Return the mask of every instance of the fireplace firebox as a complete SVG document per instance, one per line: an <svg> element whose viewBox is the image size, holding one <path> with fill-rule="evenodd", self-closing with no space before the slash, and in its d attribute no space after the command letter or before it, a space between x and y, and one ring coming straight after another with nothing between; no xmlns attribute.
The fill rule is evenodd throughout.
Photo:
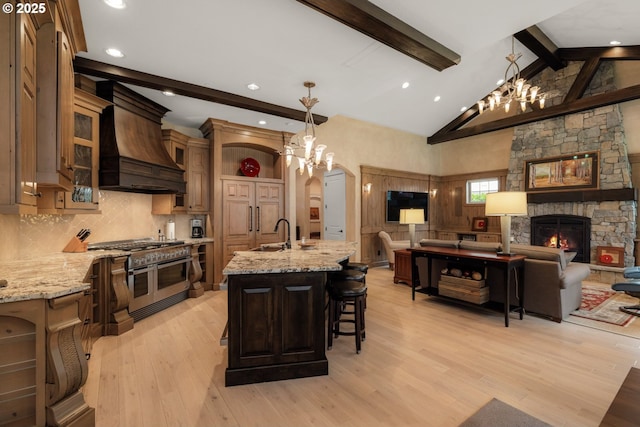
<svg viewBox="0 0 640 427"><path fill-rule="evenodd" d="M543 215L531 218L531 245L559 248L563 249L568 252L576 252L577 254L573 261L586 263L590 263L590 250L591 218L572 215Z"/></svg>

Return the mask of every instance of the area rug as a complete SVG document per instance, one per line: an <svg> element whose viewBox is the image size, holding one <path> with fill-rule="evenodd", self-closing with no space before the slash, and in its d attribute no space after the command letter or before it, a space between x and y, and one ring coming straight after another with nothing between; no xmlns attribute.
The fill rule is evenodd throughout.
<svg viewBox="0 0 640 427"><path fill-rule="evenodd" d="M582 302L579 309L571 313L571 316L575 316L624 327L634 320L638 316L634 316L619 310L619 307L629 305L637 304L638 299L625 294L614 291L609 287L587 283L583 283L582 292Z"/></svg>
<svg viewBox="0 0 640 427"><path fill-rule="evenodd" d="M494 398L462 423L459 427L552 427L552 426L495 398Z"/></svg>

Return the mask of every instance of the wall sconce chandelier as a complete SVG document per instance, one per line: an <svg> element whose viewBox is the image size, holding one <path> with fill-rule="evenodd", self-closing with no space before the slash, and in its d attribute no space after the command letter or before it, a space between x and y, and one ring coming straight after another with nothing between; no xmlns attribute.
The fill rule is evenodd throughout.
<svg viewBox="0 0 640 427"><path fill-rule="evenodd" d="M315 123L311 110L314 105L319 102L317 98L311 98L311 88L316 86L314 82L307 81L303 83L308 90L308 96L299 99L306 109L305 122L305 134L302 138L301 142L299 136L296 141L292 141L284 146L284 151L287 168L291 165L294 156L298 162L300 175L304 174L305 168L310 178L313 174L313 169L326 169L332 171L334 152L327 152L323 158L323 154L327 147L325 144L315 144Z"/></svg>
<svg viewBox="0 0 640 427"><path fill-rule="evenodd" d="M537 101L540 108L544 108L545 100L550 94L540 92L539 86L531 86L526 80L521 77L519 67L516 61L523 55L520 53L514 53L515 39L512 35L512 52L505 57L509 64L505 72L504 83L500 88L494 91L488 96L486 101L482 100L478 101L478 110L481 115L486 107L492 111L496 108L503 106L505 113L508 113L512 104L519 104L522 111L525 111L528 103L533 105Z"/></svg>

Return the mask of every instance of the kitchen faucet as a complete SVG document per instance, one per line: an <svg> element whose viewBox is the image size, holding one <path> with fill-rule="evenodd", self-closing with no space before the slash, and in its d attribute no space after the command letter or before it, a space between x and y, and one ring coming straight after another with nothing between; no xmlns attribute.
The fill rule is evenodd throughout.
<svg viewBox="0 0 640 427"><path fill-rule="evenodd" d="M289 221L285 218L280 218L276 223L274 230L274 232L277 232L278 230L279 223L282 221L286 222L287 226L287 240L285 244L286 249L291 249L290 229L290 225Z"/></svg>

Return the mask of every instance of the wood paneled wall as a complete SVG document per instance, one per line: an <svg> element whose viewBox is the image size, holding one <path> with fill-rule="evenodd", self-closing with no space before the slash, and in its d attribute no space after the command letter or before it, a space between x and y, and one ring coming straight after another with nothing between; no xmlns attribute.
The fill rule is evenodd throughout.
<svg viewBox="0 0 640 427"><path fill-rule="evenodd" d="M437 190L435 198L431 199L437 213L436 221L432 225L432 230L470 231L473 217L484 217L484 205L472 205L466 204L466 185L467 181L472 179L493 178L495 177L499 179L500 191L503 191L506 186L506 177L508 170L500 170L469 174L444 176L444 177L432 178L433 184L433 188ZM488 232L500 232L500 222L498 217L490 217L488 223Z"/></svg>
<svg viewBox="0 0 640 427"><path fill-rule="evenodd" d="M363 186L361 194L361 261L373 265L381 265L387 261L383 245L378 236L379 231L384 230L395 240L409 240L408 226L395 223L387 223L385 218L387 190L430 192L428 220L425 224L416 226L416 240L427 238L436 238L438 230L470 231L473 217L484 216L484 205L478 206L466 204L466 180L496 177L500 180L500 190L505 188L507 169L501 170L459 175L452 175L443 177L365 166L361 166L361 182ZM500 232L499 217L489 218L488 232ZM371 193L364 192L364 187L367 183L371 183Z"/></svg>
<svg viewBox="0 0 640 427"><path fill-rule="evenodd" d="M386 195L388 190L403 191L430 192L431 186L431 175L422 174L364 166L361 166L361 182L363 186L371 182L371 190L369 194L362 189L361 194L361 261L373 265L380 265L387 261L383 245L378 236L378 232L383 230L390 234L393 240L409 240L408 226L386 222ZM429 205L429 220L423 225L416 225L416 240L429 237L430 224L434 221L434 213L438 210L433 208L432 198Z"/></svg>

